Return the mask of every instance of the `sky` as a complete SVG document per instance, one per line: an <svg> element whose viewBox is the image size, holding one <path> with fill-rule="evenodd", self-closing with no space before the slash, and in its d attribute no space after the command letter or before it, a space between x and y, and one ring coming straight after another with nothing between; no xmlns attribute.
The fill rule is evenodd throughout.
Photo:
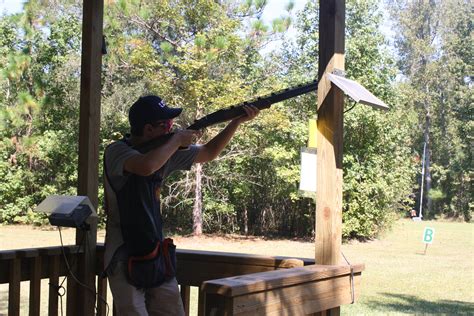
<svg viewBox="0 0 474 316"><path fill-rule="evenodd" d="M283 15L286 16L288 15L285 8L288 3L288 0L269 0L267 5L263 13L262 18L266 23L270 23L271 19L277 18ZM303 9L305 4L309 0L293 0L294 6L292 10L293 22L297 21L296 20L296 14ZM281 41L274 41L261 50L261 53L266 53L270 52L275 49L284 43ZM293 23L290 27L286 33L287 37L294 40L296 37L296 30Z"/></svg>
<svg viewBox="0 0 474 316"><path fill-rule="evenodd" d="M285 12L285 7L289 0L269 0L262 18L267 21L271 20L272 17L277 17L281 15ZM13 13L21 11L24 0L0 0L0 13ZM304 4L307 0L294 0L294 7L293 11L295 12L300 10L303 8Z"/></svg>
<svg viewBox="0 0 474 316"><path fill-rule="evenodd" d="M22 10L22 5L23 1L21 0L0 0L0 13L13 13L18 12Z"/></svg>
<svg viewBox="0 0 474 316"><path fill-rule="evenodd" d="M267 22L267 23L273 19L283 15L287 16L285 8L289 1L290 0L269 0L267 5L262 16L262 19ZM296 19L296 13L302 10L305 4L308 0L293 0L294 6L292 12L294 19ZM295 30L292 26L289 30L290 35L294 36Z"/></svg>
<svg viewBox="0 0 474 316"><path fill-rule="evenodd" d="M268 2L263 13L262 18L265 22L270 25L273 19L282 16L287 16L286 7L289 1L290 0L268 0ZM0 0L0 14L9 13L16 13L22 11L25 0ZM294 6L292 10L292 14L294 19L296 19L296 13L303 9L304 5L308 0L293 0ZM282 44L282 41L273 41L263 49L262 48L262 53L267 53L275 49ZM296 38L296 29L291 25L287 33L288 38Z"/></svg>
<svg viewBox="0 0 474 316"><path fill-rule="evenodd" d="M268 24L271 24L272 19L282 16L287 16L286 7L289 1L290 0L269 0L261 18ZM0 0L0 14L21 12L24 0ZM292 11L293 21L296 19L296 14L304 8L304 4L309 0L293 0L294 6ZM393 38L394 34L390 27L387 17L383 26L382 24L382 31L387 37L389 39ZM262 53L267 53L274 49L278 48L279 45L282 45L282 41L274 41L262 50ZM296 29L291 25L287 33L287 38L294 39L296 36Z"/></svg>

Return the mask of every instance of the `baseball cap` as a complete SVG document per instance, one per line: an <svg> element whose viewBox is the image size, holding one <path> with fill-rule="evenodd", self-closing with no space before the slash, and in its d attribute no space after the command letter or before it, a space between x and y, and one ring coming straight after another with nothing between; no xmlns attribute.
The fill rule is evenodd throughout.
<svg viewBox="0 0 474 316"><path fill-rule="evenodd" d="M153 95L148 96L140 97L131 107L129 111L129 120L131 128L143 128L146 124L150 124L160 120L172 119L180 115L182 111L182 108L172 108L168 107L164 101L160 97Z"/></svg>

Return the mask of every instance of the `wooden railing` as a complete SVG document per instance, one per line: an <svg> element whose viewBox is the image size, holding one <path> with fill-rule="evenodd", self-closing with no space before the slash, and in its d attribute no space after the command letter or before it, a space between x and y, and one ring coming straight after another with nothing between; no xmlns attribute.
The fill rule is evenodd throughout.
<svg viewBox="0 0 474 316"><path fill-rule="evenodd" d="M204 304L204 315L237 315L241 316L270 315L313 315L347 304L353 303L359 297L361 274L365 265L358 265L350 266L311 265L289 269L282 271L270 271L206 281L202 285L201 290L205 293Z"/></svg>
<svg viewBox="0 0 474 316"><path fill-rule="evenodd" d="M58 246L30 249L24 249L0 251L0 284L8 284L8 316L20 315L20 285L22 281L30 281L29 290L29 315L45 315L46 311L41 310L41 279L49 279L48 304L48 315L58 315L59 304L58 289L60 277L68 275L67 269L64 258L64 254L70 263L77 262L83 251L76 246L66 246L62 249ZM192 286L200 287L204 281L262 272L299 267L306 265L314 264L314 260L283 257L276 257L216 252L185 250L178 250L177 255L178 264L177 279L181 289L181 294L187 316L190 309L190 290ZM99 315L107 315L106 306L103 299L107 300L107 279L97 277L97 290L99 297L97 311ZM97 247L97 254L96 275L98 276L102 273L104 246L100 243ZM205 294L200 288L198 296L198 314L203 315L205 311ZM67 301L75 298L67 297Z"/></svg>

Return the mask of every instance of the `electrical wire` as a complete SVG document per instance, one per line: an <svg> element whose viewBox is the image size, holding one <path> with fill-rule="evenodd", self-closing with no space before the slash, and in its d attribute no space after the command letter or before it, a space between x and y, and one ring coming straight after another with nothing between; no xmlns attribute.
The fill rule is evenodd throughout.
<svg viewBox="0 0 474 316"><path fill-rule="evenodd" d="M105 303L106 307L106 315L108 316L110 308L106 300L93 289L80 281L78 279L74 274L65 254L63 241L62 236L61 229L58 225L59 235L60 235L61 249L63 256L69 275L75 280L77 284L90 291L96 296L103 302ZM61 301L61 315L63 315L62 296L64 296L66 292L66 290L62 285L66 279L66 275L61 283L58 287L58 295ZM82 245L83 245L85 240L87 243L87 237L86 239L87 234L84 234L80 244L76 252L76 259ZM96 310L96 314L98 314L98 304L97 302ZM64 289L62 295L59 292L60 289Z"/></svg>
<svg viewBox="0 0 474 316"><path fill-rule="evenodd" d="M354 304L355 300L355 296L354 281L354 272L353 267L349 262L342 251L341 252L341 253L346 262L350 267L351 277L350 275L351 291L351 304Z"/></svg>
<svg viewBox="0 0 474 316"><path fill-rule="evenodd" d="M63 315L63 302L62 297L66 294L66 290L64 286L63 285L65 281L67 278L67 276L64 276L60 284L56 285L49 283L50 286L56 288L58 296L59 296L60 300L61 315ZM62 237L61 230L59 226L58 226L60 237L61 245L61 249L63 256L65 259L66 263L68 263L66 259ZM77 249L73 258L73 259L76 259L79 252L84 242L85 235L83 235L83 237ZM77 261L75 260L74 261L71 265L71 268L74 267Z"/></svg>
<svg viewBox="0 0 474 316"><path fill-rule="evenodd" d="M345 113L346 113L352 110L358 103L357 102L353 102L354 104L348 109L342 112Z"/></svg>
<svg viewBox="0 0 474 316"><path fill-rule="evenodd" d="M103 302L106 306L106 315L108 316L109 314L109 310L110 308L105 298L101 295L99 295L99 293L94 291L94 295L96 295L99 300ZM90 245L87 241L87 234L85 234L86 238L86 243L89 253L92 251L90 247ZM98 315L99 302L97 302L96 311Z"/></svg>

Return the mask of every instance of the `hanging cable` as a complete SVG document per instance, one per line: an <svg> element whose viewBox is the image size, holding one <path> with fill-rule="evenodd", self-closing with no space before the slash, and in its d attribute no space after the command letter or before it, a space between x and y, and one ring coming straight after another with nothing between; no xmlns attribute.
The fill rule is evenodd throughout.
<svg viewBox="0 0 474 316"><path fill-rule="evenodd" d="M110 308L106 300L93 289L80 281L77 278L72 271L72 268L76 262L71 266L70 266L68 261L64 250L64 246L62 236L61 228L58 225L59 235L60 235L61 249L66 266L68 272L71 277L75 280L77 284L90 291L100 300L105 303L106 307L106 315L108 316ZM63 315L62 296L65 296L66 291L62 284L63 284L66 279L66 275L61 283L58 287L58 295L61 301L61 315ZM84 234L74 257L76 259L82 245L84 245L84 240L87 244L87 234ZM96 314L98 314L98 306L99 302L97 302L96 309ZM61 289L63 289L63 293L61 295L59 291Z"/></svg>
<svg viewBox="0 0 474 316"><path fill-rule="evenodd" d="M351 102L355 103L348 109L342 112L345 113L346 113L352 110L358 103L353 101Z"/></svg>
<svg viewBox="0 0 474 316"><path fill-rule="evenodd" d="M66 294L66 290L64 286L63 285L67 277L68 276L64 276L60 284L58 285L54 285L50 283L49 284L50 286L55 288L60 299L61 316L62 314L63 316L63 302L62 297ZM76 263L75 259L71 266L72 267L69 267L68 262L66 258L62 236L62 233L60 228L58 225L59 235L60 235L61 249L62 254L68 268L68 272ZM76 259L78 254L84 242L85 234L79 244L79 246L76 250L75 255L73 258Z"/></svg>
<svg viewBox="0 0 474 316"><path fill-rule="evenodd" d="M346 262L350 267L350 271L351 273L350 277L351 289L351 304L354 304L355 300L355 296L354 281L354 271L353 267L349 262L342 251L341 252L341 253Z"/></svg>

